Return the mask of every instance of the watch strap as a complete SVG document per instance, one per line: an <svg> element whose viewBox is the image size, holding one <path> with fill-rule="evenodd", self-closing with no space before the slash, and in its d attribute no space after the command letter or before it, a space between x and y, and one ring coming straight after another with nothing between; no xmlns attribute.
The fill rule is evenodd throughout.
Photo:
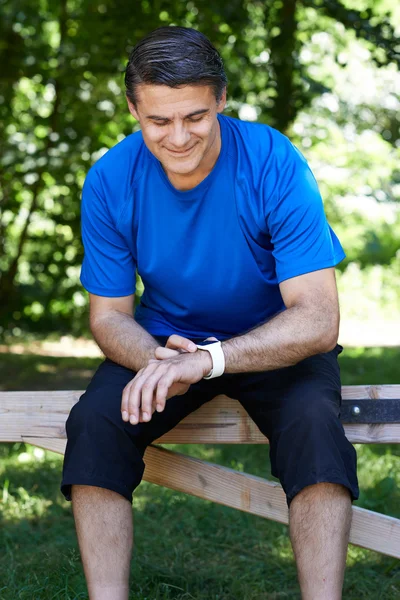
<svg viewBox="0 0 400 600"><path fill-rule="evenodd" d="M224 373L225 367L225 359L221 343L221 341L207 341L206 343L200 344L196 344L198 349L207 351L211 354L212 364L213 365L211 371L203 379L210 379L215 378L220 376Z"/></svg>

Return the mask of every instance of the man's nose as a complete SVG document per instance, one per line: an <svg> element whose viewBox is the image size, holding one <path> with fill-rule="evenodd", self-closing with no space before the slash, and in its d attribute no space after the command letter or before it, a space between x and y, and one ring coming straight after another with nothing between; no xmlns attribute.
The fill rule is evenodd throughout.
<svg viewBox="0 0 400 600"><path fill-rule="evenodd" d="M188 142L190 138L190 134L187 130L183 123L174 123L172 126L172 130L170 131L169 138L170 143L176 148L184 148Z"/></svg>

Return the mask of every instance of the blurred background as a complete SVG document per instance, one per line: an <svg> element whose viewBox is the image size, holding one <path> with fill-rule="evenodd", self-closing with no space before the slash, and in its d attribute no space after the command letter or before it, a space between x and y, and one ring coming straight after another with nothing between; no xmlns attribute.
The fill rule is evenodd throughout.
<svg viewBox="0 0 400 600"><path fill-rule="evenodd" d="M111 147L138 128L126 107L122 77L129 50L144 34L161 25L174 24L199 28L215 45L223 57L229 81L227 115L267 123L285 133L305 155L319 183L329 221L348 254L337 270L342 318L340 341L347 349L340 358L344 383L400 383L400 5L397 0L237 0L223 1L189 0L0 0L0 389L84 389L102 357L88 330L88 297L78 281L83 254L80 236L80 190L89 167ZM133 505L143 514L137 537L142 543L134 569L136 583L131 598L182 598L220 599L297 598L299 593L286 528L147 484L142 485ZM0 518L4 519L0 540L6 550L0 560L0 598L86 598L69 506L58 493L61 457L21 444L0 446ZM359 505L400 517L400 461L398 447L358 446L361 493ZM350 551L345 598L400 598L400 575L398 562L352 547ZM269 476L266 448L188 448L183 451L262 476ZM170 540L158 541L158 555L151 541L154 518ZM226 574L217 569L223 560L228 565ZM206 559L206 547L217 560ZM137 295L144 290L138 277ZM243 550L243 534L250 552ZM36 560L31 553L40 547Z"/></svg>
<svg viewBox="0 0 400 600"><path fill-rule="evenodd" d="M344 342L369 343L400 340L392 325L400 322L400 121L400 4L394 0L263 1L197 2L168 1L0 0L1 121L0 328L17 339L25 332L87 334L87 296L78 282L83 250L80 239L80 191L87 169L108 149L137 128L127 110L123 85L123 74L129 49L147 32L160 25L173 24L197 27L213 41L223 56L229 80L227 114L244 119L265 122L287 134L306 156L320 185L328 217L344 246L348 257L339 267Z"/></svg>

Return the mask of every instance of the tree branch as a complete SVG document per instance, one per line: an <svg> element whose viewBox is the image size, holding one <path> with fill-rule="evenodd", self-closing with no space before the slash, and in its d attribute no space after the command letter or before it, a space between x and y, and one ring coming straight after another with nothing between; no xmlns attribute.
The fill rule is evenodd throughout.
<svg viewBox="0 0 400 600"><path fill-rule="evenodd" d="M338 0L324 0L323 4L313 0L303 0L303 5L312 7L320 13L322 13L338 22L342 23L346 29L350 29L354 31L357 38L363 39L382 49L386 56L386 61L381 61L378 57L374 57L375 62L381 66L390 62L394 62L400 68L400 38L395 35L395 30L388 17L388 15L375 25L370 21L378 16L369 8L362 11L347 8Z"/></svg>

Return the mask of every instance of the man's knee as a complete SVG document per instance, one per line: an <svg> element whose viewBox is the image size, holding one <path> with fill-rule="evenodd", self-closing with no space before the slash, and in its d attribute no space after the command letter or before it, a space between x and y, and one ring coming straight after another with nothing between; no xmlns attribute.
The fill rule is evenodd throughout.
<svg viewBox="0 0 400 600"><path fill-rule="evenodd" d="M286 493L288 505L303 490L309 486L313 488L312 493L322 493L322 488L314 489L314 485L319 483L334 484L348 488L353 499L358 497L358 489L356 471L356 453L354 448L347 439L338 415L339 409L335 401L327 395L319 395L315 394L309 396L308 401L302 400L303 411L294 411L284 416L280 427L271 440L271 461L273 469L273 474L279 478Z"/></svg>
<svg viewBox="0 0 400 600"><path fill-rule="evenodd" d="M291 509L300 503L304 503L310 506L315 502L321 503L322 502L332 502L336 503L342 499L346 501L347 500L351 502L351 491L345 486L346 485L328 482L318 482L306 486L298 491L292 499L292 501L290 505Z"/></svg>
<svg viewBox="0 0 400 600"><path fill-rule="evenodd" d="M108 429L111 425L123 425L121 412L122 390L116 389L111 385L103 387L89 387L72 408L66 422L67 438L83 430L87 433L91 432L95 435L100 436L103 431Z"/></svg>
<svg viewBox="0 0 400 600"><path fill-rule="evenodd" d="M95 421L101 420L103 412L102 392L98 390L94 391L87 390L79 399L77 403L72 408L67 420L66 425L67 435L72 429L76 429L80 430L83 427L88 427L89 424Z"/></svg>
<svg viewBox="0 0 400 600"><path fill-rule="evenodd" d="M292 400L292 405L287 407L287 411L291 413L294 420L298 426L307 428L312 427L319 427L331 421L338 421L340 413L340 395L330 390L319 390L318 388L310 392L306 393L303 397L299 397L297 402ZM292 406L295 402L297 406ZM282 410L285 411L285 406Z"/></svg>
<svg viewBox="0 0 400 600"><path fill-rule="evenodd" d="M112 490L131 501L133 491L141 481L144 470L143 458L145 447L140 436L141 426L132 426L123 422L120 407L120 390L112 390L110 386L88 388L88 389L71 411L66 424L66 428L68 441L64 458L63 477L61 491L67 499L71 500L71 485L86 485L102 487Z"/></svg>

